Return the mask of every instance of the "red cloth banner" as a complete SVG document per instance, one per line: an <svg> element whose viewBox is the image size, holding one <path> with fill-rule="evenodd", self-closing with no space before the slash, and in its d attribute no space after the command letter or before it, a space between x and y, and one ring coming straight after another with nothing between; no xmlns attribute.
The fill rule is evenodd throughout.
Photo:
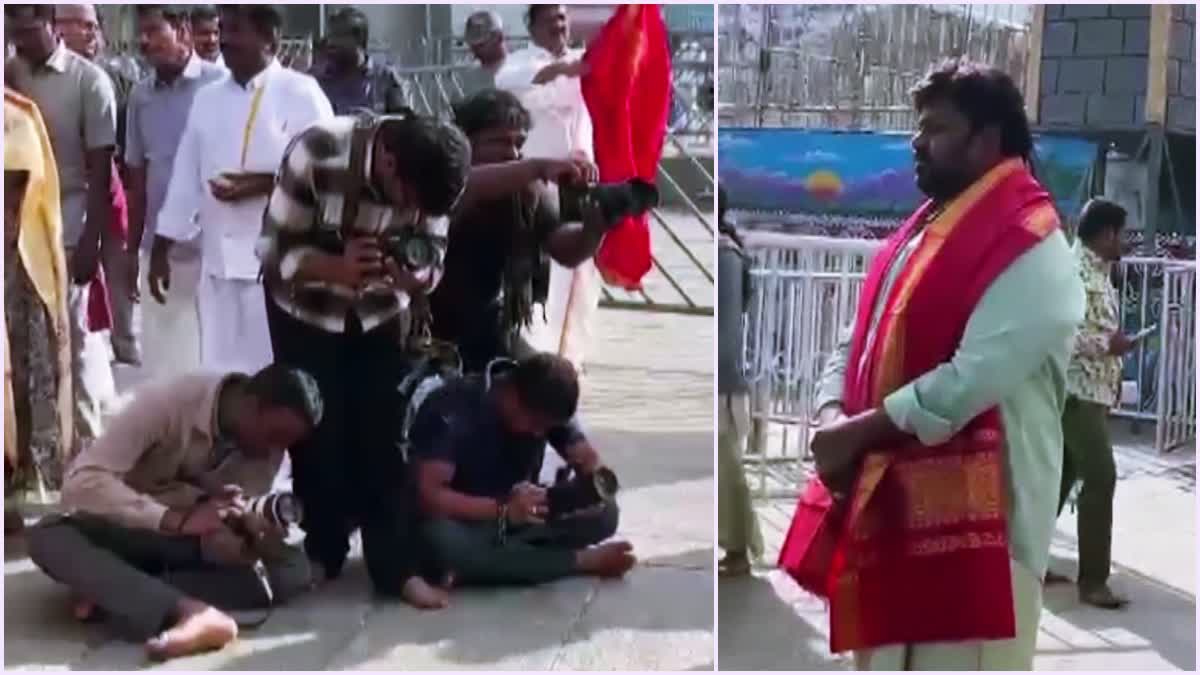
<svg viewBox="0 0 1200 675"><path fill-rule="evenodd" d="M620 5L589 47L584 59L590 68L581 83L583 95L593 124L595 156L601 182L620 182L634 177L654 183L665 138L671 93L671 66L668 34L658 5ZM650 234L647 215L625 219L607 234L597 253L595 263L605 283L630 290L640 289L643 278L652 266Z"/></svg>

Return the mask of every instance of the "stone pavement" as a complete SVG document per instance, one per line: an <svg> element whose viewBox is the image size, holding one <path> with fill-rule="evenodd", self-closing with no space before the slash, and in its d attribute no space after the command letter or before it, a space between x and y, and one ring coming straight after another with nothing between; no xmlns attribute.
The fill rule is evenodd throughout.
<svg viewBox="0 0 1200 675"><path fill-rule="evenodd" d="M584 384L584 419L600 451L622 479L620 535L632 542L642 563L622 582L572 579L530 589L456 591L449 609L429 614L370 598L362 562L356 559L343 577L320 591L276 611L261 629L244 631L236 644L220 652L165 664L159 668L197 670L401 669L406 670L711 670L713 663L713 326L710 318L605 310L599 316L595 350ZM82 626L70 620L67 593L35 569L23 554L20 539L9 539L5 546L4 668L117 670L146 667L140 646L114 640L102 626Z"/></svg>
<svg viewBox="0 0 1200 675"><path fill-rule="evenodd" d="M1114 429L1119 479L1114 507L1113 577L1110 585L1132 602L1122 611L1106 611L1079 604L1072 586L1051 586L1046 593L1034 666L1036 670L1196 670L1196 514L1194 446L1161 456L1120 424ZM749 578L719 581L718 641L719 667L723 670L831 670L851 668L847 658L831 656L828 649L828 613L822 602L804 591L782 573L763 568ZM758 510L768 549L765 559L773 565L792 515L794 500L774 499L760 502ZM1052 548L1052 569L1075 576L1075 519L1068 506L1059 521Z"/></svg>

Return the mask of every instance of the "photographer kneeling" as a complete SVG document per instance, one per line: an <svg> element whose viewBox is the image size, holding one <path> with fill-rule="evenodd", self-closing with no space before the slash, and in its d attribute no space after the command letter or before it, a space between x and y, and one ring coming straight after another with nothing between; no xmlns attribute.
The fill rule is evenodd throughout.
<svg viewBox="0 0 1200 675"><path fill-rule="evenodd" d="M310 435L322 416L323 403L314 379L301 371L273 364L251 377L239 374L194 374L146 385L93 444L80 453L68 469L61 498L67 515L50 515L28 531L29 556L48 576L70 587L75 596L75 616L83 621L102 611L120 631L144 641L151 657L170 658L220 648L237 636L237 623L223 611L266 607L289 599L311 587L312 577L304 551L285 544L286 526L297 515L269 509L288 500L246 500L269 492L286 448Z"/></svg>
<svg viewBox="0 0 1200 675"><path fill-rule="evenodd" d="M628 542L599 543L616 533L619 512L611 497L617 488L614 474L603 467L599 457L574 420L580 390L574 366L559 356L542 353L515 362L496 362L483 374L457 378L431 393L418 410L408 437L410 454L418 468L418 488L426 539L442 568L460 584L535 584L573 575L622 577L636 562ZM578 476L574 481L547 489L534 485L541 468L547 441L558 451Z"/></svg>

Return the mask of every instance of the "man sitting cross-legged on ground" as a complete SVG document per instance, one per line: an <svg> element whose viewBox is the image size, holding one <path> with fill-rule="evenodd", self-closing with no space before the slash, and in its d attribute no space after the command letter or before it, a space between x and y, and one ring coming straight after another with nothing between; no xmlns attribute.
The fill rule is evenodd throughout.
<svg viewBox="0 0 1200 675"><path fill-rule="evenodd" d="M145 642L151 657L168 658L219 648L237 636L237 623L221 609L250 609L284 601L311 587L311 576L303 550L286 545L281 529L245 511L242 495L257 496L269 492L286 448L308 436L321 419L323 404L314 379L303 372L273 364L252 377L239 374L194 374L145 386L98 440L73 460L64 482L63 503L68 515L51 515L27 532L30 557L46 574L71 588L76 595L75 616L90 619L97 609L113 620L115 627Z"/></svg>
<svg viewBox="0 0 1200 675"><path fill-rule="evenodd" d="M460 584L535 584L573 575L621 577L636 563L629 543L617 541L594 545L614 535L618 521L617 507L611 501L561 518L550 519L546 490L535 485L548 441L579 475L592 475L602 466L598 455L574 420L580 390L574 368L563 358L545 353L532 355L516 363L501 361L488 368L486 373L453 380L431 393L418 409L409 437L409 450L418 466L418 491L424 517L424 534L441 567Z"/></svg>

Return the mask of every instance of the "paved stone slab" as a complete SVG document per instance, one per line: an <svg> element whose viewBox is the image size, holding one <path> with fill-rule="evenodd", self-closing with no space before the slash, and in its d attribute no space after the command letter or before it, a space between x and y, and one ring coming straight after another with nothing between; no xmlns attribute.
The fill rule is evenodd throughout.
<svg viewBox="0 0 1200 675"><path fill-rule="evenodd" d="M1162 456L1146 446L1145 438L1136 437L1116 423L1112 431L1117 448L1118 487L1114 506L1113 575L1111 586L1132 601L1124 611L1107 611L1079 604L1073 585L1048 587L1039 632L1035 668L1041 670L1195 670L1196 593L1195 451L1188 448ZM823 603L802 590L787 576L766 566L747 579L719 581L718 613L720 669L746 670L835 670L850 667L846 659L832 656L828 650L828 613ZM757 508L767 545L765 561L772 566L791 518L794 500L777 499L760 501ZM1052 569L1073 576L1076 571L1075 517L1069 510L1060 518L1052 547Z"/></svg>
<svg viewBox="0 0 1200 675"><path fill-rule="evenodd" d="M620 535L632 542L641 564L622 582L570 579L532 589L459 590L446 611L422 613L402 605L371 598L357 540L344 577L315 593L276 610L262 628L243 632L237 643L220 652L151 667L169 670L473 670L619 669L711 670L713 662L713 319L604 309L598 321L595 352L586 369L582 414L590 435L622 480ZM63 669L122 670L149 667L139 645L118 641L102 626L81 626L70 619L67 592L33 568L15 540L6 541L5 598L5 667L11 669ZM137 373L121 368L115 376L123 392L139 380Z"/></svg>

